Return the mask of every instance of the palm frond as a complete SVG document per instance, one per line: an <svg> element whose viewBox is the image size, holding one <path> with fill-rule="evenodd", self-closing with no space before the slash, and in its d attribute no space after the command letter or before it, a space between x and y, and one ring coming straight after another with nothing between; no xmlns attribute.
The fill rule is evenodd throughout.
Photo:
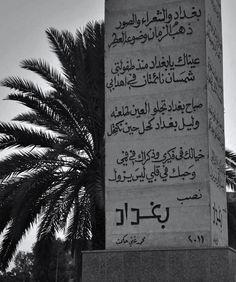
<svg viewBox="0 0 236 282"><path fill-rule="evenodd" d="M42 196L45 192L52 184L55 178L51 174L52 170L51 168L47 170L40 170L39 172L20 178L21 185L18 185L18 190L14 193L14 197L12 203L11 215L11 219L2 243L0 251L0 265L3 269L7 267L21 239L25 234L32 226L40 213L42 209L46 204Z"/></svg>
<svg viewBox="0 0 236 282"><path fill-rule="evenodd" d="M226 165L230 167L235 170L236 168L236 153L235 153L230 150L226 149L225 153L226 159Z"/></svg>
<svg viewBox="0 0 236 282"><path fill-rule="evenodd" d="M65 81L61 75L54 69L50 67L48 63L40 59L39 60L33 59L29 59L27 60L23 60L21 63L21 67L28 70L33 71L33 72L38 74L49 83L49 85L57 91L59 92L66 93L68 90L68 86L67 86Z"/></svg>
<svg viewBox="0 0 236 282"><path fill-rule="evenodd" d="M0 234L2 233L11 221L12 202L9 198L8 200L4 202L5 203L1 205L0 208L1 217L0 218Z"/></svg>
<svg viewBox="0 0 236 282"><path fill-rule="evenodd" d="M69 224L67 231L66 238L66 240L71 242L78 239L82 239L87 240L91 239L91 221L89 209L90 205L89 200L89 198L87 194L85 194L82 196L74 202L72 215Z"/></svg>
<svg viewBox="0 0 236 282"><path fill-rule="evenodd" d="M13 136L16 142L15 146L20 147L36 146L48 148L47 147L53 148L59 141L58 139L50 134L45 132L41 130L37 130L32 128L27 128L20 125L5 123L1 122L3 123L0 123L0 134L5 134L9 136Z"/></svg>
<svg viewBox="0 0 236 282"><path fill-rule="evenodd" d="M7 135L3 136L4 135L0 136L0 150L2 150L11 148L16 147L18 146L18 142L16 140L13 136L5 136Z"/></svg>
<svg viewBox="0 0 236 282"><path fill-rule="evenodd" d="M9 77L1 81L1 85L18 91L21 93L30 94L34 95L38 97L44 97L43 90L42 92L41 88L36 85L32 82L25 79L22 79L18 77Z"/></svg>
<svg viewBox="0 0 236 282"><path fill-rule="evenodd" d="M19 150L15 153L12 153L1 160L0 161L0 178L2 181L6 178L10 177L16 177L20 174L23 173L27 173L46 166L49 164L54 164L60 162L56 159L48 158L49 150L42 152L28 151L30 152L20 151ZM0 194L1 196L1 192L0 190Z"/></svg>
<svg viewBox="0 0 236 282"><path fill-rule="evenodd" d="M57 30L53 28L50 28L46 30L46 34L48 38L50 46L52 50L57 56L61 64L64 75L67 79L68 81L72 86L75 81L75 78L73 68L73 61L71 57L71 51L66 43L66 42L63 35Z"/></svg>
<svg viewBox="0 0 236 282"><path fill-rule="evenodd" d="M226 168L226 185L227 185L234 191L236 191L236 171L230 168Z"/></svg>

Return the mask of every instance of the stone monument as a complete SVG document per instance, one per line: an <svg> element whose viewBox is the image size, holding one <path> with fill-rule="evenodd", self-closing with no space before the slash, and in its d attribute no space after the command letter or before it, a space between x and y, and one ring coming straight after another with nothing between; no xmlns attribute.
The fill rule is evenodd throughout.
<svg viewBox="0 0 236 282"><path fill-rule="evenodd" d="M96 255L84 254L84 261L91 265L91 260L98 259L103 267L96 273L103 273L100 280L94 280L87 275L85 281L233 281L232 261L236 260L234 251L228 249L227 210L225 183L225 168L224 127L221 18L221 0L118 0L106 0L105 27L105 95L106 99L105 112L106 167L105 172L106 194L106 251ZM143 272L139 268L148 269L148 276ZM220 268L216 262L225 259ZM218 271L224 273L220 277ZM113 277L114 272L118 278Z"/></svg>

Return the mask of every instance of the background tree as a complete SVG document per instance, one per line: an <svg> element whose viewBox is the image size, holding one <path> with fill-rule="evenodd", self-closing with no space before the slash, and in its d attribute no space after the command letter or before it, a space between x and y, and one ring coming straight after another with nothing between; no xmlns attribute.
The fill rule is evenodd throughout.
<svg viewBox="0 0 236 282"><path fill-rule="evenodd" d="M61 282L66 282L70 281L70 279L74 278L74 274L75 268L74 261L69 252L66 248L65 244L62 240L58 239L51 242L51 246L46 248L41 248L43 247L36 243L33 249L34 262L32 270L34 281L37 282L45 281L50 282L60 281Z"/></svg>
<svg viewBox="0 0 236 282"><path fill-rule="evenodd" d="M79 281L77 280L72 280L74 277L75 268L74 261L70 255L70 251L66 250L65 242L59 239L52 241L50 247L45 248L39 247L37 243L34 246L32 252L27 252L19 251L16 255L14 259L14 267L9 271L0 274L0 282L40 282L44 281L49 282L58 282Z"/></svg>
<svg viewBox="0 0 236 282"><path fill-rule="evenodd" d="M33 254L28 252L19 251L16 255L14 261L15 266L14 267L11 271L11 274L15 277L15 281L30 282L32 281L32 271L34 262L33 259Z"/></svg>
<svg viewBox="0 0 236 282"><path fill-rule="evenodd" d="M17 282L16 277L15 278L11 271L6 271L2 273L0 271L0 282Z"/></svg>

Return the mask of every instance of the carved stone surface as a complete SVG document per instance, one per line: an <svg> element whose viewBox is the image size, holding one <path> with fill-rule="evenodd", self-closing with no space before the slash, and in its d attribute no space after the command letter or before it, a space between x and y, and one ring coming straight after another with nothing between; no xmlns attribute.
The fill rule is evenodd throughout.
<svg viewBox="0 0 236 282"><path fill-rule="evenodd" d="M95 251L83 253L83 267L82 282L88 282L161 282L210 282L235 282L236 276L236 252L229 248L206 248L204 249L186 249L164 250L108 251Z"/></svg>
<svg viewBox="0 0 236 282"><path fill-rule="evenodd" d="M105 66L106 124L105 128L106 156L105 181L106 189L106 249L130 249L172 247L181 247L198 248L214 246L227 246L227 212L225 188L224 155L224 133L222 67L221 9L219 0L185 0L181 1L173 0L106 0L105 29Z"/></svg>

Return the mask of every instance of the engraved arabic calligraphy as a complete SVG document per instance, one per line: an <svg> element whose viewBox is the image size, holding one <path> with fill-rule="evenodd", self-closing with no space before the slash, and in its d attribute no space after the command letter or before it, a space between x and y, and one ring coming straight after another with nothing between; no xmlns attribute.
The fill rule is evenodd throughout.
<svg viewBox="0 0 236 282"><path fill-rule="evenodd" d="M193 97L192 99L185 102L178 100L174 100L173 98L170 102L166 99L157 100L153 103L147 101L147 100L142 104L144 105L139 106L134 103L131 105L127 105L117 106L117 105L111 110L110 117L115 119L117 118L130 117L134 117L139 118L142 116L146 116L151 115L152 117L157 115L158 114L164 115L168 113L173 113L178 112L182 114L186 113L187 114L192 114L197 111L203 107L203 105L201 102L197 102Z"/></svg>
<svg viewBox="0 0 236 282"><path fill-rule="evenodd" d="M183 131L185 132L198 129L200 125L200 122L194 113L200 110L204 105L200 102L196 102L194 98L186 102L170 100L169 102L164 99L160 100L162 101L157 100L156 103L151 103L147 101L144 102L143 105L138 106L133 103L132 105L128 105L116 106L112 109L111 108L110 116L112 119L106 133L107 137L121 135L144 135L149 132L158 131L169 130L173 132L178 132ZM136 119L130 119L130 117L134 117ZM169 115L175 113L177 115ZM138 118L143 117L142 120ZM168 114L166 117L165 114Z"/></svg>
<svg viewBox="0 0 236 282"><path fill-rule="evenodd" d="M118 183L132 183L139 182L150 183L162 181L163 182L167 182L172 179L179 179L183 181L195 180L197 173L195 167L195 163L205 158L205 156L200 148L198 151L194 148L174 147L162 152L160 152L152 148L145 150L138 151L134 150L123 150L120 157L117 157L116 164L112 169L112 175L108 176L108 181ZM187 163L188 160L192 161Z"/></svg>
<svg viewBox="0 0 236 282"><path fill-rule="evenodd" d="M138 163L144 165L147 163L159 163L163 164L170 163L174 161L180 161L193 159L196 162L200 160L200 159L205 157L203 156L201 148L198 153L197 153L195 148L189 147L191 148L184 149L182 146L178 148L174 147L163 152L158 151L153 148L150 149L137 151L132 149L133 150L123 150L121 153L121 157L117 158L116 163L119 165L127 166L128 165Z"/></svg>
<svg viewBox="0 0 236 282"><path fill-rule="evenodd" d="M116 27L115 26L116 31L112 33L112 40L108 44L108 48L114 48L118 46L133 45L137 43L144 44L151 41L156 40L160 42L166 38L174 39L180 35L192 35L194 31L192 24L193 21L198 22L202 15L201 9L199 9L194 6L188 8L184 8L180 5L179 7L172 11L166 8L160 9L155 10L157 11L148 11L139 14L133 13L125 20L120 20Z"/></svg>
<svg viewBox="0 0 236 282"><path fill-rule="evenodd" d="M139 225L142 220L151 219L155 219L159 223L161 223L161 228L164 229L165 227L164 223L168 222L169 216L169 212L170 208L166 207L163 213L163 209L161 205L162 204L156 204L152 201L150 202L151 210L151 214L149 215L141 215L140 210L139 208L133 208L135 207L129 208L129 207L128 203L124 203L124 208L116 208L116 212L118 215L119 220L116 223L117 226L124 225L128 220L131 225Z"/></svg>
<svg viewBox="0 0 236 282"><path fill-rule="evenodd" d="M125 235L121 235L121 237L119 238L117 238L116 243L118 245L126 245L126 243L129 247L138 246L136 245L141 245L145 242L146 236L144 236L140 239L137 238L141 236L136 235L132 235L126 234Z"/></svg>
<svg viewBox="0 0 236 282"><path fill-rule="evenodd" d="M196 80L196 75L194 69L201 64L200 58L189 53L184 53L177 56L169 55L163 56L159 58L157 55L154 56L148 60L141 57L136 59L132 58L127 58L126 60L120 59L114 62L113 66L111 68L111 76L110 80L106 84L106 88L112 93L116 88L123 87L129 87L127 89L144 87L150 85L157 85L179 83L183 83L185 84Z"/></svg>

